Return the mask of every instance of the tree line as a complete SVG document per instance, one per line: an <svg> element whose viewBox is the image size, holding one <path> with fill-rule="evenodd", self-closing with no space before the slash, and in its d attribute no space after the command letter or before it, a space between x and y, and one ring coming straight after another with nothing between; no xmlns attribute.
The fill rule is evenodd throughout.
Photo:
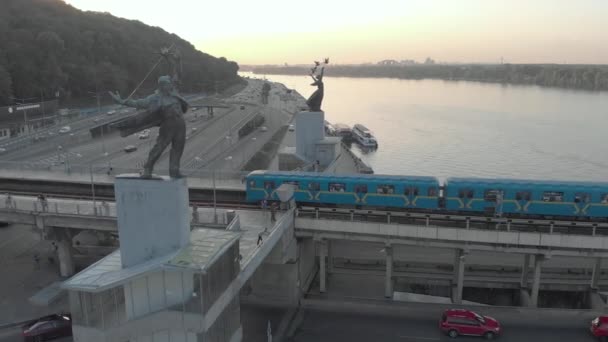
<svg viewBox="0 0 608 342"><path fill-rule="evenodd" d="M598 91L608 90L608 65L568 65L546 64L499 64L495 65L473 64L468 65L442 64L428 65L421 64L417 65L335 65L325 71L325 76L348 77L375 77L409 79L427 79L460 80L509 84L518 84ZM265 74L303 75L310 72L310 68L305 66L259 66L252 69L254 73Z"/></svg>
<svg viewBox="0 0 608 342"><path fill-rule="evenodd" d="M237 64L222 57L216 58L197 50L188 42L157 27L152 27L137 21L118 18L106 13L81 11L59 0L3 0L0 12L0 106L16 103L14 99L41 98L49 99L59 95L60 101L94 96L90 92L117 90L126 96L139 84L159 58L159 49L173 45L181 55L183 68L181 84L182 92L222 90L240 81ZM144 92L154 88L157 77L170 71L162 63L143 85L138 95L143 96Z"/></svg>

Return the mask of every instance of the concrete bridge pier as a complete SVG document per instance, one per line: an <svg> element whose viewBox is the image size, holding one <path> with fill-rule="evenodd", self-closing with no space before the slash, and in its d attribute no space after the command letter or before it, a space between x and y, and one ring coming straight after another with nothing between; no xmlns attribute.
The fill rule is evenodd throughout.
<svg viewBox="0 0 608 342"><path fill-rule="evenodd" d="M327 275L326 268L327 246L327 241L322 239L317 242L319 250L319 277L320 281L319 290L320 293L326 293L326 279Z"/></svg>
<svg viewBox="0 0 608 342"><path fill-rule="evenodd" d="M386 262L385 285L385 298L392 298L393 296L393 251L392 246L388 245L385 248L386 258Z"/></svg>
<svg viewBox="0 0 608 342"><path fill-rule="evenodd" d="M592 276L590 284L589 297L588 296L589 302L588 304L591 309L599 310L603 310L606 306L606 304L602 298L599 293L599 282L601 275L601 268L602 258L600 257L595 258Z"/></svg>
<svg viewBox="0 0 608 342"><path fill-rule="evenodd" d="M64 229L56 229L57 243L57 250L60 272L61 277L71 277L75 272L73 257L73 253L72 240L70 234Z"/></svg>
<svg viewBox="0 0 608 342"><path fill-rule="evenodd" d="M544 255L537 254L534 258L533 279L531 292L530 297L531 295L530 302L530 307L538 307L538 298L540 286L542 264L548 257Z"/></svg>
<svg viewBox="0 0 608 342"><path fill-rule="evenodd" d="M527 307L531 306L531 300L529 290L528 281L529 283L530 254L524 254L524 260L522 264L522 269L520 281L520 306Z"/></svg>
<svg viewBox="0 0 608 342"><path fill-rule="evenodd" d="M467 252L462 249L455 249L454 273L453 288L452 300L454 304L462 304L462 297L464 277L465 264L465 260Z"/></svg>

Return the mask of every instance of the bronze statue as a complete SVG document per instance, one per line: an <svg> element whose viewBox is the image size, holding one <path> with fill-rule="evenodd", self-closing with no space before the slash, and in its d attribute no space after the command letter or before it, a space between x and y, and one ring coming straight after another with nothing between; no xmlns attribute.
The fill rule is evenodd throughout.
<svg viewBox="0 0 608 342"><path fill-rule="evenodd" d="M323 77L325 65L329 64L329 58L326 58L321 69L320 73L316 76L315 74L321 63L315 60L315 66L311 69L311 73L310 75L313 80L312 86L317 86L317 90L310 96L306 102L308 106L310 111L317 112L322 111L321 106L322 101L324 96L324 90Z"/></svg>
<svg viewBox="0 0 608 342"><path fill-rule="evenodd" d="M175 75L172 80L170 76L161 76L158 80L158 88L155 93L145 98L137 100L129 99L122 99L119 94L110 92L111 97L118 103L127 106L146 110L115 124L123 137L150 127L159 126L159 134L156 142L149 155L144 167L142 178L151 178L154 165L168 145L171 144L171 148L169 160L169 173L171 178L180 178L180 160L185 146L186 126L183 115L188 109L188 103L176 90L174 83L179 81L177 70L174 66ZM169 59L170 52L166 49L161 52L165 58Z"/></svg>
<svg viewBox="0 0 608 342"><path fill-rule="evenodd" d="M171 144L169 167L169 173L172 178L178 178L182 177L179 171L181 158L185 144L186 126L183 115L188 109L188 102L174 90L169 76L161 76L158 80L158 90L153 94L145 98L137 100L129 99L122 99L119 94L110 93L116 102L127 106L146 110L146 111L120 122L116 126L121 132L121 136L127 136L138 131L155 126L160 126L158 138L144 165L143 178L151 178L154 165L168 145Z"/></svg>

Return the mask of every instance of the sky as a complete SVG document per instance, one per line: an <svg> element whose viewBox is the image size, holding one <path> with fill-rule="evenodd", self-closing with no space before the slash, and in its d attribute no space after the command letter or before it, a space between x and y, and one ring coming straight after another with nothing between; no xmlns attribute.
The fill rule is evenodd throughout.
<svg viewBox="0 0 608 342"><path fill-rule="evenodd" d="M411 59L422 61L427 57L443 62L497 63L501 61L512 63L608 64L608 0L316 0L173 0L169 1L131 0L63 0L79 9L106 12L119 17L138 20L153 26L158 26L189 41L198 49L218 57L222 56L242 64L307 64L326 56L331 58L332 63L345 64L375 62L385 59Z"/></svg>

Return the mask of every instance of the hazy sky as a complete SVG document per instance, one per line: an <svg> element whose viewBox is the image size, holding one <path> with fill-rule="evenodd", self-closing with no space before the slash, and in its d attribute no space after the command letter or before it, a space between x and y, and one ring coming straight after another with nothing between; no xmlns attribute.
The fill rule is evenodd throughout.
<svg viewBox="0 0 608 342"><path fill-rule="evenodd" d="M191 42L200 50L245 64L309 63L313 60L328 56L336 63L350 63L373 62L383 59L411 59L422 60L428 56L440 61L457 62L499 62L502 56L507 63L579 63L608 64L608 0L342 0L170 0L64 0L79 9L108 12L120 17L139 20L149 25L158 26Z"/></svg>

